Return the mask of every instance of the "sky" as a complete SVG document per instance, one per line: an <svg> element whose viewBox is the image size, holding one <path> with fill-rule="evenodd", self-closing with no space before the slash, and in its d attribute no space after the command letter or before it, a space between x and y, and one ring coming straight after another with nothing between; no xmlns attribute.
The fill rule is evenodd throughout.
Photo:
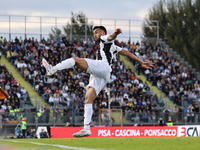
<svg viewBox="0 0 200 150"><path fill-rule="evenodd" d="M142 22L149 10L158 0L103 0L99 1L91 0L44 0L32 0L34 1L26 0L7 0L5 1L1 1L0 18L0 35L3 35L4 37L8 37L9 29L9 16L1 16L4 15L11 15L11 27L12 39L16 36L20 36L24 37L24 32L28 33L27 35L31 37L35 36L39 37L40 32L42 32L43 36L47 37L51 29L51 27L55 27L55 17L57 17L57 27L61 29L63 25L64 25L68 22L72 12L77 13L81 11L89 18L89 22L93 22L94 25L100 25L100 23L108 29L108 34L114 31L115 27L120 27L123 33L120 37L124 40L128 39L129 35L135 40L140 38L142 35L142 30L141 28ZM26 17L26 30L25 27L25 17L18 17L13 15L26 16L50 16L53 18L46 17L42 17L42 28L40 25L40 17ZM131 25L129 29L129 19ZM67 17L65 18L58 18L60 17Z"/></svg>

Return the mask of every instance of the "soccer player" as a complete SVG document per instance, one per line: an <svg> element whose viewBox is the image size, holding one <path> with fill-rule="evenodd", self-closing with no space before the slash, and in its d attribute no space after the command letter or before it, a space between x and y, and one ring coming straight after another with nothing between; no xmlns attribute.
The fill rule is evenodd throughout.
<svg viewBox="0 0 200 150"><path fill-rule="evenodd" d="M109 80L111 71L112 71L111 67L114 62L116 62L116 55L118 54L126 56L133 60L137 61L141 66L145 68L150 69L154 66L151 62L144 62L139 59L133 54L119 47L114 44L114 39L122 32L120 28L117 28L112 34L108 35L107 36L107 31L105 27L103 26L94 26L93 31L95 42L97 42L100 44L100 48L97 52L97 55L96 60L93 60L85 58L79 58L73 57L65 60L53 67L44 59L42 61L43 66L46 68L47 74L48 75L50 76L60 70L67 69L75 65L76 66L90 74L89 84L86 86L87 92L85 97L84 114L84 128L80 131L76 133L73 134L74 137L80 137L91 136L90 125L93 110L92 107L92 103L99 93Z"/></svg>

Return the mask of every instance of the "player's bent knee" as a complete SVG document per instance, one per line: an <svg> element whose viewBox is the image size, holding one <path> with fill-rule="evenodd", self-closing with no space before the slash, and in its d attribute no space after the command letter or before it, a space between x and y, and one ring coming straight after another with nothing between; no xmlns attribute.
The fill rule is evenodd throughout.
<svg viewBox="0 0 200 150"><path fill-rule="evenodd" d="M75 61L76 62L77 62L79 58L73 57L72 57Z"/></svg>
<svg viewBox="0 0 200 150"><path fill-rule="evenodd" d="M87 104L91 104L93 102L92 99L90 99L86 94L84 103Z"/></svg>
<svg viewBox="0 0 200 150"><path fill-rule="evenodd" d="M81 63L79 58L73 57L72 57L75 61L75 65L80 66Z"/></svg>

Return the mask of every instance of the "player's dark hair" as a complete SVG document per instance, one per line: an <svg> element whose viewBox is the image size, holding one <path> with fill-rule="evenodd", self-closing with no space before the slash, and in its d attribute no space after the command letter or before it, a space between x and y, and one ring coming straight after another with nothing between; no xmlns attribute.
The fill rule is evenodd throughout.
<svg viewBox="0 0 200 150"><path fill-rule="evenodd" d="M98 28L99 28L105 32L106 35L107 33L107 31L105 27L103 26L94 26L93 29L93 31Z"/></svg>

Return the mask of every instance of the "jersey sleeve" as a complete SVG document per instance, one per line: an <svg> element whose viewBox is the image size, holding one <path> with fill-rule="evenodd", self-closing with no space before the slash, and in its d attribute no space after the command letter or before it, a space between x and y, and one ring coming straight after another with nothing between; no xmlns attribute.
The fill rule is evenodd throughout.
<svg viewBox="0 0 200 150"><path fill-rule="evenodd" d="M102 43L112 43L112 41L108 41L107 38L109 35L102 35L100 38L100 39Z"/></svg>
<svg viewBox="0 0 200 150"><path fill-rule="evenodd" d="M123 48L119 47L120 46L115 45L117 52L117 53L121 51Z"/></svg>

